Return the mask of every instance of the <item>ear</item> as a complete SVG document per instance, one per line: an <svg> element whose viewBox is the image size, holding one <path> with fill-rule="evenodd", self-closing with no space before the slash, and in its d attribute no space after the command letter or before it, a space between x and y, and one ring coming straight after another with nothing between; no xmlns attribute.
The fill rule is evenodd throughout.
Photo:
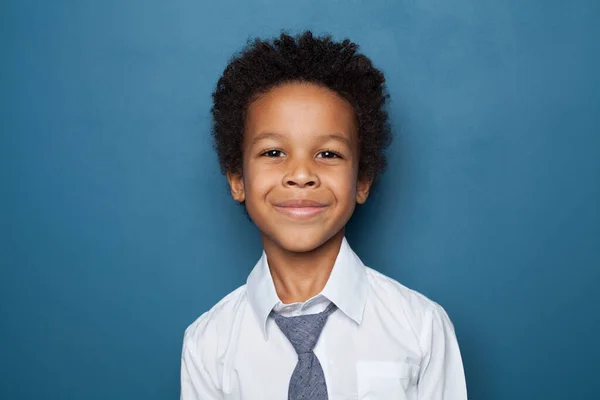
<svg viewBox="0 0 600 400"><path fill-rule="evenodd" d="M243 174L239 173L227 172L226 176L230 186L232 196L234 200L241 203L245 201L245 194Z"/></svg>
<svg viewBox="0 0 600 400"><path fill-rule="evenodd" d="M359 204L364 204L366 201L368 197L371 185L373 181L371 178L363 178L358 180L357 184L356 195L356 202Z"/></svg>

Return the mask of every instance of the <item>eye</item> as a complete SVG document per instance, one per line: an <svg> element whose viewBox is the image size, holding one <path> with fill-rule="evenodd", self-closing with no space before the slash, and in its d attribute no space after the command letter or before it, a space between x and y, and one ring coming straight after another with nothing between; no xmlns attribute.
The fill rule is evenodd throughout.
<svg viewBox="0 0 600 400"><path fill-rule="evenodd" d="M339 154L332 151L331 151L328 150L320 152L317 156L319 158L331 159L338 158L342 158Z"/></svg>
<svg viewBox="0 0 600 400"><path fill-rule="evenodd" d="M262 154L262 155L267 157L274 158L281 157L285 155L282 151L278 150L269 150L263 153Z"/></svg>

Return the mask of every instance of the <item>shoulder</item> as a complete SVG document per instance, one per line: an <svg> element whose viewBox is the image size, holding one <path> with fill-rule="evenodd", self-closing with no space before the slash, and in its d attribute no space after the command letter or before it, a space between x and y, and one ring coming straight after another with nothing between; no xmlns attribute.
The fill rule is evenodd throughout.
<svg viewBox="0 0 600 400"><path fill-rule="evenodd" d="M204 313L186 328L184 336L184 345L193 352L201 347L208 351L217 350L220 346L219 339L229 337L229 333L234 325L234 321L240 314L246 301L246 285L243 285L227 295L210 309Z"/></svg>
<svg viewBox="0 0 600 400"><path fill-rule="evenodd" d="M222 362L227 346L228 339L232 331L232 327L244 305L246 294L245 286L241 286L226 296L208 311L203 314L186 328L183 343L181 366L182 397L197 398L201 397L220 398L220 392L222 376Z"/></svg>
<svg viewBox="0 0 600 400"><path fill-rule="evenodd" d="M436 308L441 307L436 302L415 290L409 288L400 283L392 278L385 275L369 267L365 267L367 279L372 289L373 294L393 304L402 304L412 309L417 312L426 312Z"/></svg>
<svg viewBox="0 0 600 400"><path fill-rule="evenodd" d="M426 330L434 319L452 325L443 307L438 303L417 291L407 287L392 278L385 275L369 267L365 267L367 279L370 287L370 297L390 310L394 314L407 322L415 333L419 334Z"/></svg>

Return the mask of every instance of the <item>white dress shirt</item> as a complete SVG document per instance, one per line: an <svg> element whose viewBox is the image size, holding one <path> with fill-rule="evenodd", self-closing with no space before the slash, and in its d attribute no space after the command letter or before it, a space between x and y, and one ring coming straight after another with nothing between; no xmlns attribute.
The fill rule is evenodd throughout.
<svg viewBox="0 0 600 400"><path fill-rule="evenodd" d="M285 316L295 316L322 312L332 301L339 309L330 315L314 350L323 368L330 400L355 399L386 400L467 400L467 395L461 356L452 324L443 308L433 301L364 265L344 239L328 281L321 293L303 303L283 304L278 298L264 253L250 274L246 284L228 295L186 329L183 344L181 371L181 400L235 399L240 400L287 399L289 381L297 362L297 355L292 346L269 315L272 310Z"/></svg>

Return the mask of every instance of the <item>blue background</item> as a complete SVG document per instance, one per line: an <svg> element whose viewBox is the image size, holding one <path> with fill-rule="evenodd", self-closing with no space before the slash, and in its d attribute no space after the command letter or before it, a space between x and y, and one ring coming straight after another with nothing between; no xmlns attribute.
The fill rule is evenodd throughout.
<svg viewBox="0 0 600 400"><path fill-rule="evenodd" d="M461 346L471 399L593 399L600 390L600 306L598 296L600 277L600 1L503 0L303 1L24 1L2 2L0 8L0 81L0 211L0 399L177 399L181 342L184 328L231 290L242 284L262 249L255 230L229 195L209 139L210 94L229 57L251 36L270 36L285 28L296 32L306 27L356 41L387 75L392 101L390 109L396 137L389 153L389 169L370 202L359 210L349 226L348 239L366 263L441 303L453 319Z"/></svg>

